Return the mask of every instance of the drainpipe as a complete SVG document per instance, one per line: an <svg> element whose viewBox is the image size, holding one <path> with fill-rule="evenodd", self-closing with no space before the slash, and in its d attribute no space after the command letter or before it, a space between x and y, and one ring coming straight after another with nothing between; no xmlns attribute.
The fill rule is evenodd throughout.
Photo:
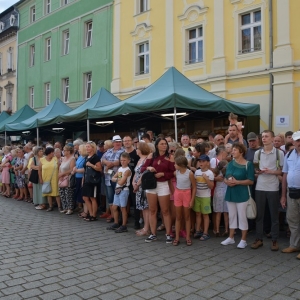
<svg viewBox="0 0 300 300"><path fill-rule="evenodd" d="M272 0L269 0L269 45L270 65L269 75L270 81L270 87L269 106L269 129L272 130L273 120L273 83L274 81L272 72L273 66L273 17Z"/></svg>

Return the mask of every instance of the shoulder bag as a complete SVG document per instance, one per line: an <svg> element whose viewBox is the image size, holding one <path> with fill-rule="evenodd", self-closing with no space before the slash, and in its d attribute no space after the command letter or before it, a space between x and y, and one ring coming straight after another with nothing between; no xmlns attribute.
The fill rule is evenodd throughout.
<svg viewBox="0 0 300 300"><path fill-rule="evenodd" d="M251 195L249 185L246 187L248 187L249 199L248 199L246 211L246 215L248 219L255 219L257 214L257 209L256 204ZM248 161L246 164L246 172L247 170Z"/></svg>
<svg viewBox="0 0 300 300"><path fill-rule="evenodd" d="M157 186L157 181L154 173L147 170L143 173L141 180L141 184L142 190L144 190L155 189Z"/></svg>
<svg viewBox="0 0 300 300"><path fill-rule="evenodd" d="M32 169L30 174L29 181L30 182L36 184L40 183L39 182L39 179L38 170L36 170ZM37 166L36 161L36 157L33 158L35 166Z"/></svg>
<svg viewBox="0 0 300 300"><path fill-rule="evenodd" d="M96 171L92 168L87 166L86 167L84 175L84 182L88 184L95 185L100 184L101 180L101 172ZM85 160L88 161L88 160L89 159Z"/></svg>
<svg viewBox="0 0 300 300"><path fill-rule="evenodd" d="M52 174L49 181L47 181L43 182L42 187L42 193L45 194L50 194L52 191L51 182L55 169L55 162L54 160L54 165Z"/></svg>

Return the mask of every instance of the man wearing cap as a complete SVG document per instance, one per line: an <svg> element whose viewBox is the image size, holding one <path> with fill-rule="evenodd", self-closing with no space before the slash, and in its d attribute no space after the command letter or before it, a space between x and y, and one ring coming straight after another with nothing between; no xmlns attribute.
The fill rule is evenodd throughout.
<svg viewBox="0 0 300 300"><path fill-rule="evenodd" d="M104 167L105 183L106 191L106 195L109 206L113 206L114 195L116 186L116 182L112 182L111 179L120 166L120 156L123 151L124 153L124 149L122 147L122 140L120 136L119 135L115 135L112 140L113 146L114 147L110 149L106 152L103 154L101 162ZM108 218L108 222L113 222L113 218L111 217L112 218Z"/></svg>
<svg viewBox="0 0 300 300"><path fill-rule="evenodd" d="M98 147L97 151L97 155L101 161L101 159L105 151L104 146L104 141L102 140L100 140L97 145Z"/></svg>
<svg viewBox="0 0 300 300"><path fill-rule="evenodd" d="M287 207L287 219L291 233L290 240L290 246L282 250L283 253L287 253L298 252L300 251L300 131L296 131L298 132L294 132L292 136L295 149L285 156L283 170L282 191L281 204L283 208ZM300 259L300 254L298 254L296 259Z"/></svg>
<svg viewBox="0 0 300 300"><path fill-rule="evenodd" d="M245 157L247 161L249 161L253 162L255 152L260 149L258 137L254 132L250 132L247 136L247 140L249 145L248 149L247 147L246 157Z"/></svg>
<svg viewBox="0 0 300 300"><path fill-rule="evenodd" d="M278 175L282 174L282 168L284 160L284 155L282 151L278 150L273 146L274 136L274 132L270 130L264 130L262 133L262 138L263 148L255 152L254 158L253 162L255 166L255 173L257 176L257 180L255 192L255 197L257 206L256 229L256 238L254 242L251 246L252 249L257 249L263 245L263 226L266 203L268 203L272 226L271 227L271 235L272 239L271 250L278 252L279 248L277 240L279 236L279 219L278 214L279 192L279 182Z"/></svg>

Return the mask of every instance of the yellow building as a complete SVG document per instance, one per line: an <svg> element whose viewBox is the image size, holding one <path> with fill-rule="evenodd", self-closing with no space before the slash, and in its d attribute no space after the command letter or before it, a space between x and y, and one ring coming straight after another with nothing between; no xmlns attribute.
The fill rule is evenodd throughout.
<svg viewBox="0 0 300 300"><path fill-rule="evenodd" d="M207 90L232 101L260 104L261 110L260 130L272 128L276 133L300 129L299 109L300 95L300 40L297 33L299 21L300 1L296 0L115 0L114 5L113 76L111 91L120 98L124 99L140 91L158 79L172 65L194 82Z"/></svg>
<svg viewBox="0 0 300 300"><path fill-rule="evenodd" d="M17 63L16 59L17 55L17 48L16 43L17 39L18 19L18 13L13 5L0 14L0 111L14 112L16 109L16 101L17 97L16 93L17 89L16 82L16 73Z"/></svg>

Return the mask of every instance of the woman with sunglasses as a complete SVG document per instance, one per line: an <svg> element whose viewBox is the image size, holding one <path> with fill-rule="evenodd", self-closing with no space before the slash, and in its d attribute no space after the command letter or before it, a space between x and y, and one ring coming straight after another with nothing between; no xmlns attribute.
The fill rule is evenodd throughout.
<svg viewBox="0 0 300 300"><path fill-rule="evenodd" d="M98 208L97 199L97 192L100 186L102 166L99 158L96 153L97 151L97 145L92 141L86 142L86 151L87 155L83 167L85 171L84 173L83 180L82 193L83 199L87 207L89 214L84 220L89 221L97 221L97 212ZM99 181L93 184L94 183L89 182L89 174L93 173L94 178Z"/></svg>
<svg viewBox="0 0 300 300"><path fill-rule="evenodd" d="M172 239L170 235L171 231L171 218L169 209L170 203L170 192L169 185L168 181L174 177L174 173L175 169L174 164L174 158L169 156L169 147L167 141L164 139L158 138L155 143L155 152L149 156L145 163L141 169L141 173L147 170L154 173L157 181L157 187L153 189L146 190L147 197L149 205L150 217L150 223L151 233L149 237L144 241L149 242L156 241L157 239L156 234L158 201L160 206L162 215L163 215L166 229L166 243L172 243Z"/></svg>

